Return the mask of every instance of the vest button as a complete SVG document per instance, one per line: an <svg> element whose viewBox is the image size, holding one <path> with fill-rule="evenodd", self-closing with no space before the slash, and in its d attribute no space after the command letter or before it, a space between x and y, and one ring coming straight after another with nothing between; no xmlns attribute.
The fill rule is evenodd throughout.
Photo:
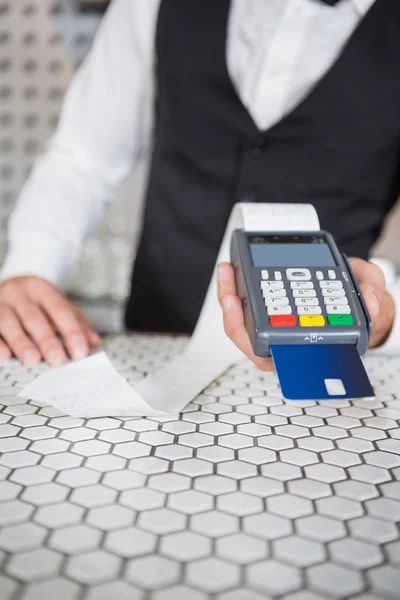
<svg viewBox="0 0 400 600"><path fill-rule="evenodd" d="M266 143L263 137L261 136L255 136L257 137L253 138L250 144L250 150L253 156L257 157L261 157L262 151L265 147Z"/></svg>

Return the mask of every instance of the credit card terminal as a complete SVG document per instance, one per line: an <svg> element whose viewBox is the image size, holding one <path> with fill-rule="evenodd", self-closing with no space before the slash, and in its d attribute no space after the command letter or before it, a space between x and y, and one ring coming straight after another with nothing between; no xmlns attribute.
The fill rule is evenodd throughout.
<svg viewBox="0 0 400 600"><path fill-rule="evenodd" d="M321 346L330 344L355 346L359 355L366 353L371 329L371 318L346 256L339 251L332 236L324 231L306 232L252 232L236 229L231 237L231 261L234 267L238 294L243 306L245 323L254 352L257 356L266 358L271 356L271 347L306 345Z"/></svg>

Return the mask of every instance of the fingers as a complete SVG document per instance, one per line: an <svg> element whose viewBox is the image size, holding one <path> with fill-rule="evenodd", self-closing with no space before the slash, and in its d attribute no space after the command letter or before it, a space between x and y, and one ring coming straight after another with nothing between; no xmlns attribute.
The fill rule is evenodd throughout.
<svg viewBox="0 0 400 600"><path fill-rule="evenodd" d="M236 293L236 287L233 267L228 263L220 263L218 270L218 296L223 312L224 328L227 335L244 354L251 359L254 364L263 371L270 371L274 370L273 360L268 359L264 359L254 355L244 321L244 316L241 302Z"/></svg>
<svg viewBox="0 0 400 600"><path fill-rule="evenodd" d="M0 341L0 361L2 361L10 359L12 355L11 351L7 345L1 339Z"/></svg>
<svg viewBox="0 0 400 600"><path fill-rule="evenodd" d="M13 311L9 307L5 306L0 309L0 331L3 339L6 343L8 347L23 363L28 365L38 363L41 358L40 352L26 334L19 320Z"/></svg>
<svg viewBox="0 0 400 600"><path fill-rule="evenodd" d="M66 360L66 355L61 343L57 337L55 332L48 319L40 308L31 302L25 301L15 304L15 310L18 317L24 328L36 345L42 356L50 366L56 366L60 365Z"/></svg>
<svg viewBox="0 0 400 600"><path fill-rule="evenodd" d="M81 360L89 354L89 343L82 323L76 315L76 311L74 311L71 304L55 289L49 286L47 293L40 299L41 305L50 318L56 330L60 335L69 354L73 360Z"/></svg>
<svg viewBox="0 0 400 600"><path fill-rule="evenodd" d="M374 264L358 258L351 258L349 261L354 274L360 285L364 286L365 291L368 294L368 290L365 286L369 286L369 290L373 292L376 296L378 303L380 303L385 295L386 283L384 274L380 267Z"/></svg>

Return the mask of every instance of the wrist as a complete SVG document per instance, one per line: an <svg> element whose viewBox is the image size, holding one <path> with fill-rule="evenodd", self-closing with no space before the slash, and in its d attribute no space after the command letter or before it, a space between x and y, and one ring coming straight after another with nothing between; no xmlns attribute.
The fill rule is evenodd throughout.
<svg viewBox="0 0 400 600"><path fill-rule="evenodd" d="M376 348L381 346L388 340L394 324L396 309L394 300L390 293L385 292L380 308L378 318L376 322L373 326L369 346L371 348Z"/></svg>

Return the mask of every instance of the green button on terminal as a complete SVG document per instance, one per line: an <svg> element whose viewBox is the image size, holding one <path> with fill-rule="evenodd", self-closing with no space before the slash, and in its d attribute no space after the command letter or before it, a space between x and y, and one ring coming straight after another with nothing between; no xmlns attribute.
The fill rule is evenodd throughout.
<svg viewBox="0 0 400 600"><path fill-rule="evenodd" d="M352 316L348 314L331 314L333 315L328 315L328 321L331 326L350 326L354 324L354 321Z"/></svg>

